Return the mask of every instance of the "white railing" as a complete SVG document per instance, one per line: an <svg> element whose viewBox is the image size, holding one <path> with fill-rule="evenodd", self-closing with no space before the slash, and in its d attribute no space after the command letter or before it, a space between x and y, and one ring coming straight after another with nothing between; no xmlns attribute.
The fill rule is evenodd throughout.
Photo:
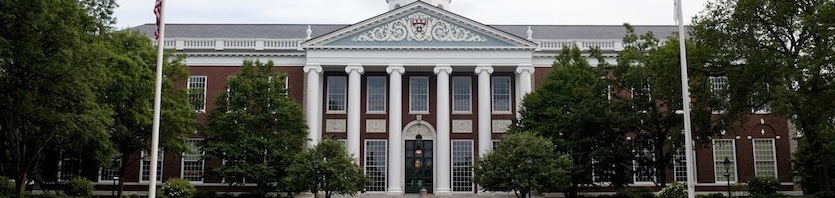
<svg viewBox="0 0 835 198"><path fill-rule="evenodd" d="M258 51L265 50L301 50L301 43L306 39L232 39L210 38L173 38L171 39L166 39L163 46L168 49L183 50L216 50L221 51L227 49L233 49L254 50ZM159 43L155 41L154 44Z"/></svg>
<svg viewBox="0 0 835 198"><path fill-rule="evenodd" d="M622 41L618 40L539 40L535 39L534 42L538 43L539 45L537 50L544 51L548 51L561 50L563 46L568 46L575 45L581 50L588 50L593 47L597 47L601 50L607 50L618 51L623 50L623 45Z"/></svg>

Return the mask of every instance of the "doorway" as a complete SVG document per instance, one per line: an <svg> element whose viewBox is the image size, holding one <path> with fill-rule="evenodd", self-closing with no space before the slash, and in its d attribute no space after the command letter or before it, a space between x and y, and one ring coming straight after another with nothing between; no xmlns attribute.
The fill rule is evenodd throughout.
<svg viewBox="0 0 835 198"><path fill-rule="evenodd" d="M433 140L405 140L405 193L420 193L421 188L425 188L428 193L433 193Z"/></svg>

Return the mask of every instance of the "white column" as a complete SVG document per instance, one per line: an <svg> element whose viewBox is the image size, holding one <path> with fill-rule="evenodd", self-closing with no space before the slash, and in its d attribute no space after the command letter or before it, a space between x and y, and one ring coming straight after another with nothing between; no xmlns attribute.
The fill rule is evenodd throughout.
<svg viewBox="0 0 835 198"><path fill-rule="evenodd" d="M524 96L532 91L532 75L535 70L531 64L521 64L516 68L517 80L517 98L516 96L517 117L519 117L519 113L517 113L521 110L522 104L522 100Z"/></svg>
<svg viewBox="0 0 835 198"><path fill-rule="evenodd" d="M359 163L360 151L360 136L361 90L361 76L365 69L359 64L350 64L345 68L345 72L348 73L348 99L347 114L347 143L348 151Z"/></svg>
<svg viewBox="0 0 835 198"><path fill-rule="evenodd" d="M307 144L308 148L311 148L317 144L321 138L321 124L319 124L320 117L322 116L320 108L322 104L317 101L321 101L321 96L322 92L318 91L320 86L320 75L323 71L322 67L318 64L314 64L308 63L303 69L307 76L305 88L307 90L305 100L306 122L309 129L308 138L312 141Z"/></svg>
<svg viewBox="0 0 835 198"><path fill-rule="evenodd" d="M451 195L450 177L451 173L450 142L450 75L454 69L447 64L439 64L434 68L434 72L437 76L437 120L436 124L437 140L437 162L436 164L438 176L437 182L438 184L435 193L439 195L447 194Z"/></svg>
<svg viewBox="0 0 835 198"><path fill-rule="evenodd" d="M389 102L388 112L389 154L388 178L388 194L393 195L401 195L405 192L403 190L404 172L403 155L404 155L402 135L402 76L405 72L405 68L399 64L391 64L385 69L389 75Z"/></svg>
<svg viewBox="0 0 835 198"><path fill-rule="evenodd" d="M490 64L480 64L476 67L475 72L478 76L478 126L479 156L482 156L492 150L491 131L491 113L492 115L491 100L492 100L490 90L491 80L490 76L494 70Z"/></svg>

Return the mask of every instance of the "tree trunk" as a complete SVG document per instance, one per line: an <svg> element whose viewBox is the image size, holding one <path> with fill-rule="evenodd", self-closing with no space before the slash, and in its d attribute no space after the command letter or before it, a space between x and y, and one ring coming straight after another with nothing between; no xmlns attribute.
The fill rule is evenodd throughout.
<svg viewBox="0 0 835 198"><path fill-rule="evenodd" d="M815 163L813 169L817 176L817 184L820 191L832 191L831 186L831 181L829 173L828 168L823 166L819 163ZM814 153L818 153L822 151L823 147L821 143L817 134L815 133L819 131L808 130L807 128L806 134L807 140L810 146L810 150ZM815 157L820 155L814 154Z"/></svg>
<svg viewBox="0 0 835 198"><path fill-rule="evenodd" d="M19 197L23 197L23 194L26 190L27 176L28 178L28 172L22 171L23 172L19 172L15 182L16 186L15 187Z"/></svg>

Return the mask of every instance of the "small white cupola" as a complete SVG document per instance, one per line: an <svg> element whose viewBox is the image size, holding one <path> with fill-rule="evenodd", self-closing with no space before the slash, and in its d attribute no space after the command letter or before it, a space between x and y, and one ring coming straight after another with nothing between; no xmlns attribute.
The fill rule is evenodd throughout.
<svg viewBox="0 0 835 198"><path fill-rule="evenodd" d="M441 8L441 9L448 10L449 5L451 2L451 0L386 0L386 1L389 5L389 10L393 10L406 5L412 3L416 1L422 1L431 5Z"/></svg>

